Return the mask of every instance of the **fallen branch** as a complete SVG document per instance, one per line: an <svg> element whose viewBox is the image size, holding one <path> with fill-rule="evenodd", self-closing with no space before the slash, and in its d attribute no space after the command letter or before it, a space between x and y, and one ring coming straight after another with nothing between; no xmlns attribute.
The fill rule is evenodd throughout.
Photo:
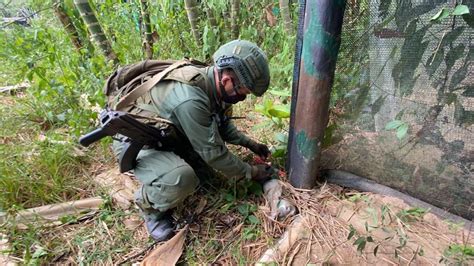
<svg viewBox="0 0 474 266"><path fill-rule="evenodd" d="M86 199L56 204L47 205L43 206L20 211L15 215L15 221L21 223L30 223L37 220L56 221L61 217L68 215L76 215L92 210L97 210L103 202L103 198L98 197ZM5 214L0 214L0 223L5 222L7 215Z"/></svg>
<svg viewBox="0 0 474 266"><path fill-rule="evenodd" d="M31 86L29 85L31 84L24 82L19 84L9 86L1 87L0 88L0 93L9 92L13 92L11 91L25 89Z"/></svg>

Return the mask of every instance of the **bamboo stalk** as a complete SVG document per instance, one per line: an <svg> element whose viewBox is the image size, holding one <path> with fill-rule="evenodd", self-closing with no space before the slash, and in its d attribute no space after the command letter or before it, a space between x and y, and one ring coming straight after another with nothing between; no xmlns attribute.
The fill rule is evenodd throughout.
<svg viewBox="0 0 474 266"><path fill-rule="evenodd" d="M240 0L232 0L231 3L231 28L232 36L235 40L236 39L239 37L239 21L238 16L240 12Z"/></svg>
<svg viewBox="0 0 474 266"><path fill-rule="evenodd" d="M185 7L190 24L193 35L197 43L199 44L201 43L199 31L198 33L198 2L195 0L185 0Z"/></svg>
<svg viewBox="0 0 474 266"><path fill-rule="evenodd" d="M141 10L142 18L144 26L144 38L143 45L147 59L152 59L153 57L153 47L152 28L150 18L148 10L148 5L147 0L141 0Z"/></svg>
<svg viewBox="0 0 474 266"><path fill-rule="evenodd" d="M290 17L289 2L289 0L279 0L280 11L281 13L284 24L284 27L287 33L291 34L293 31L293 26L292 21Z"/></svg>
<svg viewBox="0 0 474 266"><path fill-rule="evenodd" d="M116 65L118 63L118 59L115 53L113 52L111 44L104 33L102 28L97 19L90 5L88 0L74 0L74 3L79 11L81 16L85 23L91 35L91 39L95 42L106 56L108 60L113 60Z"/></svg>
<svg viewBox="0 0 474 266"><path fill-rule="evenodd" d="M217 28L218 24L217 25L217 21L214 15L214 13L211 7L208 3L205 10L205 11L210 24L212 28Z"/></svg>
<svg viewBox="0 0 474 266"><path fill-rule="evenodd" d="M56 5L55 6L54 11L56 15L62 24L64 28L68 34L70 38L72 43L77 50L79 50L84 47L80 39L79 34L72 21L65 11L64 6L64 1L62 0Z"/></svg>

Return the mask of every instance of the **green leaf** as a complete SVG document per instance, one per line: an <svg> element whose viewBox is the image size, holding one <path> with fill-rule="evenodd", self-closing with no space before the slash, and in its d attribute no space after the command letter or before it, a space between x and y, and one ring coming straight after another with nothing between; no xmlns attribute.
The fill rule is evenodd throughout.
<svg viewBox="0 0 474 266"><path fill-rule="evenodd" d="M32 258L39 258L44 256L48 254L46 250L44 248L40 247L38 247L35 251L32 256Z"/></svg>
<svg viewBox="0 0 474 266"><path fill-rule="evenodd" d="M271 116L279 118L289 118L290 116L290 114L289 105L284 106L282 105L280 106L275 106L272 108L268 110L268 112Z"/></svg>
<svg viewBox="0 0 474 266"><path fill-rule="evenodd" d="M264 109L265 109L263 105L256 104L255 107L255 111L260 113L264 114Z"/></svg>
<svg viewBox="0 0 474 266"><path fill-rule="evenodd" d="M367 237L367 242L374 242L373 238L370 236Z"/></svg>
<svg viewBox="0 0 474 266"><path fill-rule="evenodd" d="M247 204L242 204L237 207L237 208L240 214L244 215L245 216L249 214L249 205Z"/></svg>
<svg viewBox="0 0 474 266"><path fill-rule="evenodd" d="M355 245L359 245L361 243L366 241L366 238L363 236L359 237L353 244Z"/></svg>
<svg viewBox="0 0 474 266"><path fill-rule="evenodd" d="M233 202L235 199L234 195L229 193L225 194L225 200L228 202Z"/></svg>
<svg viewBox="0 0 474 266"><path fill-rule="evenodd" d="M409 128L407 124L403 123L405 124L403 124L399 127L398 127L396 135L397 135L397 138L401 140L402 139L406 136L407 133Z"/></svg>
<svg viewBox="0 0 474 266"><path fill-rule="evenodd" d="M449 16L449 12L444 8L441 9L441 10L430 19L430 21L437 22L438 22L445 18Z"/></svg>
<svg viewBox="0 0 474 266"><path fill-rule="evenodd" d="M272 158L280 158L284 157L286 152L286 148L283 148L279 149L275 149L272 153Z"/></svg>
<svg viewBox="0 0 474 266"><path fill-rule="evenodd" d="M350 230L349 234L347 238L347 240L349 240L353 237L356 232L356 230L351 224L350 226Z"/></svg>
<svg viewBox="0 0 474 266"><path fill-rule="evenodd" d="M260 223L259 219L255 216L254 215L250 215L249 217L248 215L248 219L251 224L258 224Z"/></svg>
<svg viewBox="0 0 474 266"><path fill-rule="evenodd" d="M451 14L457 16L455 15L460 15L469 14L469 7L468 9L467 5L457 5L454 10Z"/></svg>
<svg viewBox="0 0 474 266"><path fill-rule="evenodd" d="M251 193L258 196L262 195L263 191L262 193L262 187L259 183L255 182L252 182L249 187L250 188L248 188Z"/></svg>
<svg viewBox="0 0 474 266"><path fill-rule="evenodd" d="M361 236L363 237L359 237L354 243L354 245L357 245L357 251L361 252L363 251L365 247L367 242L365 237Z"/></svg>
<svg viewBox="0 0 474 266"><path fill-rule="evenodd" d="M264 104L264 109L267 110L271 109L273 106L273 101L269 99L265 99Z"/></svg>
<svg viewBox="0 0 474 266"><path fill-rule="evenodd" d="M287 144L286 143L288 142L288 138L287 134L281 132L277 132L276 134L275 132L275 140L281 143Z"/></svg>
<svg viewBox="0 0 474 266"><path fill-rule="evenodd" d="M399 127L403 124L404 124L404 122L400 120L394 120L390 122L385 126L386 131L387 130L391 130L395 129Z"/></svg>

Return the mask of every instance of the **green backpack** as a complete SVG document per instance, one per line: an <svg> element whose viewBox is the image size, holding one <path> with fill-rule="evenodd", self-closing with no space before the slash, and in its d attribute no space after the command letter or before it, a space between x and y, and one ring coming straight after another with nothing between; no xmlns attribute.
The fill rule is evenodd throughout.
<svg viewBox="0 0 474 266"><path fill-rule="evenodd" d="M208 66L204 63L196 60L186 58L186 59L177 61L173 60L146 60L133 64L127 65L116 70L109 76L104 86L104 93L108 98L107 102L109 108L118 111L128 111L133 107L133 103L141 96L150 90L168 74L172 71L181 67L190 65L203 66Z"/></svg>

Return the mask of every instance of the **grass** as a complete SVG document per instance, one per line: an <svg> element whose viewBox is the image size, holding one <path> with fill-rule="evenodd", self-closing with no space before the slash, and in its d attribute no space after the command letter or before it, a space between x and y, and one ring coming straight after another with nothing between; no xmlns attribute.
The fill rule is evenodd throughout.
<svg viewBox="0 0 474 266"><path fill-rule="evenodd" d="M27 208L71 199L75 199L90 195L90 182L85 178L79 178L84 176L85 169L90 161L90 155L82 151L73 143L69 139L68 132L60 128L45 130L45 121L31 121L22 111L23 103L21 99L13 101L11 97L2 97L3 103L0 107L0 111L4 114L0 119L3 126L0 130L0 139L2 143L0 147L0 154L3 158L0 162L0 184L2 191L0 198L0 208L5 211L12 209Z"/></svg>

